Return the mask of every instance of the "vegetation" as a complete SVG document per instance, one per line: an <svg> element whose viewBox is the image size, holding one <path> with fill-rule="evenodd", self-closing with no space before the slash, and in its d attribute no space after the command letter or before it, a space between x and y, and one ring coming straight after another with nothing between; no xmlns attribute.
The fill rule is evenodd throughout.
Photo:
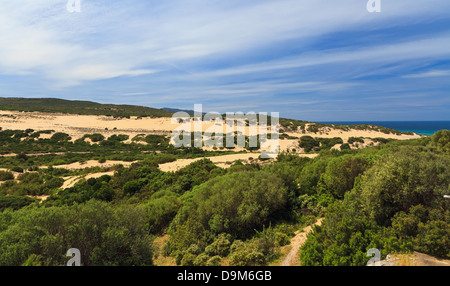
<svg viewBox="0 0 450 286"><path fill-rule="evenodd" d="M175 172L163 172L157 166L183 158L194 158L228 153L224 151L207 152L196 148L172 148L166 135L138 135L131 139L125 134L114 134L107 138L100 134L86 134L82 139L72 140L68 134L49 131L50 139L40 138L42 131L26 130L3 130L0 134L0 152L18 155L0 157L0 178L0 265L65 265L68 259L65 255L69 248L80 248L83 265L155 265L155 254L171 257L179 265L193 266L214 265L258 266L275 264L280 258L281 248L289 243L295 232L320 217L324 218L322 226L315 228L299 254L302 265L365 265L369 259L366 254L370 248L380 248L382 255L418 251L444 258L450 258L450 201L442 197L450 193L450 131L443 130L431 137L405 141L386 140L380 145L352 151L349 144L363 143L364 138L351 138L347 144L340 138L317 138L302 136L298 144L307 152L319 152L315 159L304 158L291 153L281 153L275 161L267 161L262 164L244 164L238 160L226 169L220 168L207 159L201 159ZM110 160L133 162L130 166L94 167L76 171L58 168L58 165L91 160L102 163ZM167 237L162 248L155 252L153 242L155 237ZM62 187L67 178L78 178L71 187ZM304 122L283 123L302 128ZM106 172L94 177L85 175ZM332 147L341 145L340 151Z"/></svg>
<svg viewBox="0 0 450 286"><path fill-rule="evenodd" d="M172 113L164 110L140 106L104 104L86 101L78 101L49 98L0 98L0 110L9 110L31 112L36 111L50 113L62 113L86 115L101 115L117 117L128 117L132 116L145 117L168 117L172 116Z"/></svg>
<svg viewBox="0 0 450 286"><path fill-rule="evenodd" d="M337 137L333 138L314 138L310 136L302 136L299 142L299 146L304 149L305 152L312 152L310 151L318 152L322 150L329 150L334 146L338 144L342 144L344 143L342 139L342 138Z"/></svg>
<svg viewBox="0 0 450 286"><path fill-rule="evenodd" d="M362 124L348 125L336 124L316 123L305 121L290 119L280 118L279 122L281 126L281 131L298 131L300 128L300 131L306 131L314 133L321 133L319 132L327 133L326 128L332 128L347 131L351 129L360 130L371 130L381 132L387 134L394 134L399 135L403 134L408 135L412 135L412 132L404 132L389 128L368 124Z"/></svg>

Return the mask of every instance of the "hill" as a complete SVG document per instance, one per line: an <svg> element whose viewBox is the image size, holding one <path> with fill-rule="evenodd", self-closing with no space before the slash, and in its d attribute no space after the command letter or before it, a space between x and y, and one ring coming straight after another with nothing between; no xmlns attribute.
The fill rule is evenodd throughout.
<svg viewBox="0 0 450 286"><path fill-rule="evenodd" d="M140 116L141 117L169 117L173 114L165 110L141 106L129 105L124 105L104 104L88 101L84 101L68 100L52 98L0 98L0 110L22 111L31 112L35 111L39 112L54 113L60 113L86 115L102 115L118 117Z"/></svg>

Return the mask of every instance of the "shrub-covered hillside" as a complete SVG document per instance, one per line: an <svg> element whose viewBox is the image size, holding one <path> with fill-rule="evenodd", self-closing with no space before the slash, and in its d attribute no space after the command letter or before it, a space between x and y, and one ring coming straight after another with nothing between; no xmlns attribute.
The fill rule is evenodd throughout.
<svg viewBox="0 0 450 286"><path fill-rule="evenodd" d="M165 149L160 149L162 153L139 154L140 160L129 167L115 166L112 174L80 180L71 187L61 189L61 178L82 174L55 168L24 170L16 176L7 170L0 173L3 182L0 186L0 265L63 265L67 262L66 251L70 248L80 248L83 265L158 265L167 259L178 265L274 265L282 258L284 246L288 245L295 232L320 217L324 217L323 225L315 229L300 252L301 265L365 265L369 259L366 254L370 248L379 248L382 255L418 251L444 258L450 258L450 201L442 196L450 194L450 155L448 151L450 131L440 131L432 137L405 141L392 141L382 145L359 150L323 150L314 160L287 153L280 154L276 161L262 165L237 162L227 169L219 168L206 158L175 172L163 172L157 167L160 163L182 158L184 153L167 154ZM11 167L14 162L28 162L25 155L1 158L4 166ZM49 196L44 202L35 197L42 193Z"/></svg>

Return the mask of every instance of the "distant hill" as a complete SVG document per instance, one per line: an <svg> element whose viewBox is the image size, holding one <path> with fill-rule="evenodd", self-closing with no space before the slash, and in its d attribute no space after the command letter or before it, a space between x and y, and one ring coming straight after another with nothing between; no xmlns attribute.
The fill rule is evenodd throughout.
<svg viewBox="0 0 450 286"><path fill-rule="evenodd" d="M174 108L173 108L166 107L162 108L162 110L173 113L181 112L185 112L192 115L194 114L194 111L192 110L186 110Z"/></svg>
<svg viewBox="0 0 450 286"><path fill-rule="evenodd" d="M174 113L164 110L141 106L128 105L101 104L96 102L68 100L52 98L0 98L0 110L25 111L30 112L34 111L52 113L61 113L87 115L101 115L119 117L139 116L144 117L170 117Z"/></svg>

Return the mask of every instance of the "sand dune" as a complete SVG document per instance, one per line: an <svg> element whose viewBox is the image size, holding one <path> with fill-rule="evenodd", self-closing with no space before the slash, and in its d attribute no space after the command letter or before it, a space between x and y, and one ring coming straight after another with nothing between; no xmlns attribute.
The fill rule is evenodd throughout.
<svg viewBox="0 0 450 286"><path fill-rule="evenodd" d="M172 131L181 126L179 123L173 124L171 118L140 118L136 117L124 118L115 118L104 116L61 114L52 114L36 112L0 111L0 126L4 129L17 129L21 130L32 129L36 131L41 130L55 130L55 132L63 132L69 134L74 141L86 134L93 133L100 133L107 137L116 134L125 134L130 137L128 142L135 136L139 134L151 134L170 135ZM338 137L342 138L345 143L351 137L380 138L404 140L418 138L422 136L416 134L412 135L404 135L388 134L381 132L370 130L361 130L351 129L347 131L325 127L320 129L320 132L315 133L306 131L284 132L285 134L298 138L307 135L314 137L329 138ZM303 151L298 145L298 139L285 139L280 141L280 151L292 151L294 148L297 153L303 153ZM230 127L225 124L221 125L216 125L204 122L202 126L203 131L221 131L226 133L228 127L237 132L238 126ZM250 133L250 128L242 125L242 128L248 136ZM193 120L185 125L194 129L195 122ZM365 144L360 144L359 148L363 148L371 143L367 139ZM41 134L41 138L47 138L52 135L45 134ZM69 166L69 168L79 168L87 166ZM212 150L215 148L209 147L202 147L206 150ZM234 151L242 151L242 148L235 148ZM378 143L372 141L372 145L377 145ZM341 146L335 146L336 150ZM355 145L351 148L357 148Z"/></svg>
<svg viewBox="0 0 450 286"><path fill-rule="evenodd" d="M253 159L257 159L260 153L238 153L240 154L222 155L224 156L206 157L210 160L217 166L223 168L227 168L231 166L232 162L239 160L246 161ZM204 159L205 158L197 158L193 159L180 159L176 161L162 164L158 165L160 169L165 172L176 171L183 168L196 161ZM316 154L302 154L301 156L312 158L319 156Z"/></svg>
<svg viewBox="0 0 450 286"><path fill-rule="evenodd" d="M115 165L122 165L125 167L129 167L130 165L138 161L133 161L129 162L125 161L116 161L108 160L103 163L100 163L96 160L88 160L90 161L82 162L75 162L70 164L56 165L52 167L57 168L59 168L71 170L76 170L94 167L100 167L104 168L111 167ZM47 166L44 166L40 168L47 168Z"/></svg>

